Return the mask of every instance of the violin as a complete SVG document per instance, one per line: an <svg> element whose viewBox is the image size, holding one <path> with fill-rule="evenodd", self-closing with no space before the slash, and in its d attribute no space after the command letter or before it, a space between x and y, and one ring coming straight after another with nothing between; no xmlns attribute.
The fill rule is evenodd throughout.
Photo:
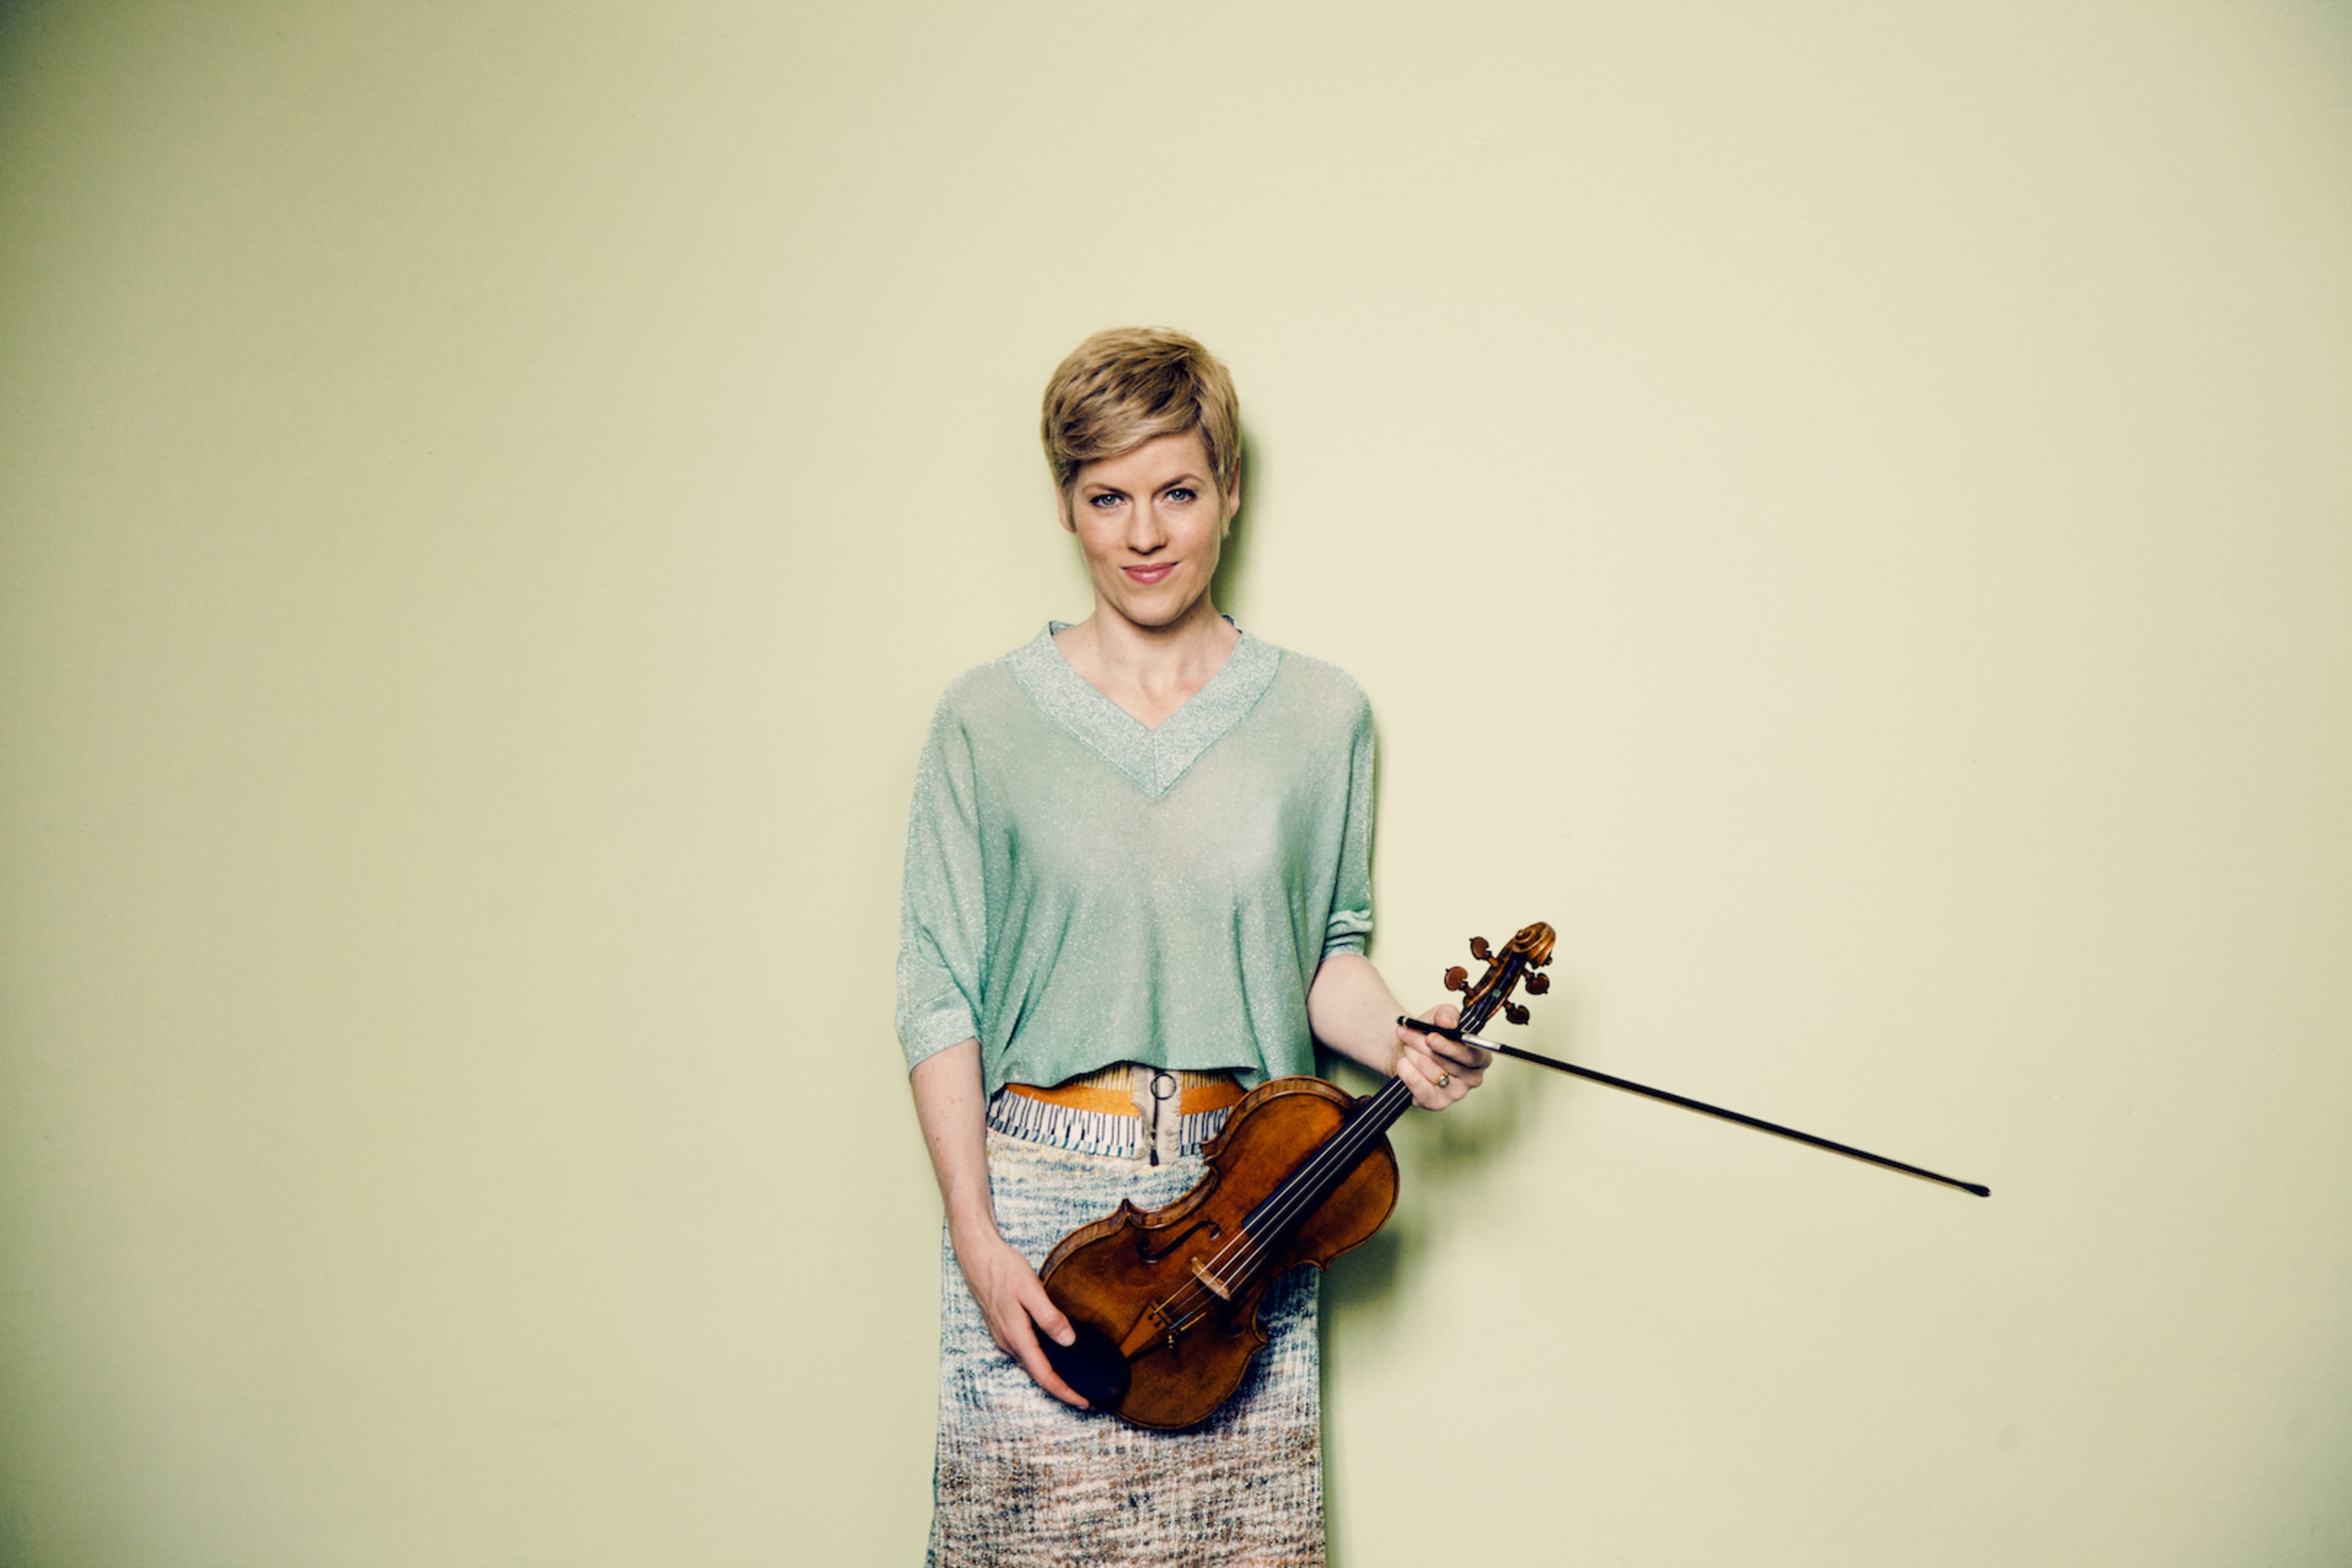
<svg viewBox="0 0 2352 1568"><path fill-rule="evenodd" d="M1265 1340L1257 1311L1268 1285L1300 1263L1321 1267L1370 1238L1395 1208L1400 1175L1386 1131L1415 1101L1401 1079L1361 1099L1318 1077L1292 1076L1262 1083L1234 1106L1220 1133L1202 1149L1209 1170L1191 1193L1149 1212L1124 1201L1118 1211L1074 1230L1053 1249L1039 1274L1048 1295L1076 1330L1071 1346L1040 1334L1039 1344L1059 1376L1094 1405L1138 1426L1172 1431L1204 1421L1231 1395ZM1545 993L1555 931L1538 921L1520 930L1498 953L1481 937L1471 940L1472 955L1489 966L1474 985L1461 965L1446 972L1446 989L1464 993L1460 1031L1475 1034L1498 1008L1514 1023L1526 1023L1529 1010L1509 998L1521 983L1530 995Z"/></svg>
<svg viewBox="0 0 2352 1568"><path fill-rule="evenodd" d="M1041 1333L1037 1342L1058 1374L1092 1405L1139 1427L1174 1431L1204 1421L1234 1393L1265 1339L1257 1312L1269 1284L1300 1263L1321 1267L1371 1237L1395 1207L1400 1175L1386 1131L1414 1101L1401 1079L1360 1100L1324 1079L1300 1076L1272 1079L1245 1095L1202 1152L1209 1170L1190 1194L1148 1212L1124 1201L1118 1211L1072 1231L1050 1253L1039 1275L1049 1297L1070 1321L1076 1336L1067 1347ZM1515 1025L1528 1022L1529 1009L1510 998L1515 989L1544 994L1556 932L1538 921L1521 929L1499 952L1474 936L1470 952L1488 967L1474 984L1461 965L1445 972L1445 989L1464 994L1459 1025L1450 1027L1402 1017L1400 1024L1985 1197L1988 1188L1710 1104L1480 1037L1477 1033L1498 1009Z"/></svg>

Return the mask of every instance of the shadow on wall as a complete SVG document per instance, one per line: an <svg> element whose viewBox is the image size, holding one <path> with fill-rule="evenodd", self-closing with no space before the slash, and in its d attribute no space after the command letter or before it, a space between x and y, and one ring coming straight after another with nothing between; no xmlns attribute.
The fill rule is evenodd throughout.
<svg viewBox="0 0 2352 1568"><path fill-rule="evenodd" d="M1368 1242L1334 1261L1325 1277L1319 1326L1324 1403L1328 1413L1335 1385L1348 1375L1347 1357L1335 1349L1344 1340L1361 1355L1384 1346L1404 1282L1429 1262L1427 1241L1453 1217L1483 1204L1522 1139L1551 1116L1551 1099L1570 1086L1544 1070L1500 1060L1477 1093L1441 1115L1412 1111L1397 1127L1401 1199L1396 1213ZM1327 1413L1325 1476L1328 1553L1333 1568L1347 1563L1344 1500L1332 1483L1343 1468L1336 1462ZM1545 1049L1574 1058L1579 1037L1570 999L1557 985L1545 999ZM1325 1058L1325 1074L1359 1095L1377 1088L1379 1079L1355 1064Z"/></svg>
<svg viewBox="0 0 2352 1568"><path fill-rule="evenodd" d="M1212 599L1220 611L1246 630L1249 622L1242 611L1240 584L1244 575L1252 534L1250 527L1251 499L1264 474L1263 448L1253 439L1245 418L1242 423L1242 474L1243 501L1222 544L1219 564L1212 583Z"/></svg>

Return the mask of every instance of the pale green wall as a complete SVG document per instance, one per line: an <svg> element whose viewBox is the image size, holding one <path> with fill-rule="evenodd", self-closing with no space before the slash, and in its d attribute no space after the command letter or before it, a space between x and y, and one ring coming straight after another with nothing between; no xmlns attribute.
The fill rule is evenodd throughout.
<svg viewBox="0 0 2352 1568"><path fill-rule="evenodd" d="M2352 1547L2352 21L2341 5L1026 5L904 8L710 0L689 5L14 5L0 22L0 1562L34 1567L913 1563L925 1528L937 1214L887 1022L898 855L912 752L941 682L1087 603L1050 512L1031 426L1046 371L1088 329L1164 321L1205 337L1239 374L1257 463L1231 604L1254 631L1343 663L1373 695L1384 745L1378 958L1418 1004L1467 935L1550 919L1562 952L1532 1043L1993 1184L1988 1204L1587 1088L1504 1068L1469 1113L1402 1131L1406 1209L1330 1299L1331 1498L1343 1564L2340 1565Z"/></svg>

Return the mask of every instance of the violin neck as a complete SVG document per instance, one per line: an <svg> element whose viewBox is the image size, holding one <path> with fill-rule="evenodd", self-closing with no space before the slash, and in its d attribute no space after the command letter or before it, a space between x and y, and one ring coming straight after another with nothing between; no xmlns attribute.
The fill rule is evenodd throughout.
<svg viewBox="0 0 2352 1568"><path fill-rule="evenodd" d="M1402 1080L1393 1079L1377 1093L1360 1101L1339 1129L1249 1213L1243 1228L1264 1247L1270 1249L1276 1237L1315 1210L1378 1143L1385 1131L1414 1102Z"/></svg>
<svg viewBox="0 0 2352 1568"><path fill-rule="evenodd" d="M1367 1149L1415 1103L1411 1091L1402 1078L1392 1078L1379 1091L1360 1102L1349 1119L1344 1132L1359 1132Z"/></svg>

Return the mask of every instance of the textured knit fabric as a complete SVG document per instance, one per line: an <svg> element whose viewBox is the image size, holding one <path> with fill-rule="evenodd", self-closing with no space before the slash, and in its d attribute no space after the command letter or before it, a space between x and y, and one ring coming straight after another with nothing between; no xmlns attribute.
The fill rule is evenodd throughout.
<svg viewBox="0 0 2352 1568"><path fill-rule="evenodd" d="M1079 1563L1113 1568L1309 1568L1324 1563L1317 1314L1318 1271L1301 1267L1268 1288L1259 1320L1268 1337L1234 1396L1203 1425L1177 1434L1138 1430L1106 1414L1078 1412L1050 1398L994 1342L943 1236L940 1403L930 1568L1007 1568ZM1067 1232L1129 1200L1147 1208L1164 1205L1197 1185L1205 1167L1195 1153L1159 1165L1048 1147L992 1132L986 1141L997 1220L1005 1239L1036 1265Z"/></svg>
<svg viewBox="0 0 2352 1568"><path fill-rule="evenodd" d="M1012 1081L1048 1086L1120 1060L1173 1068L1234 1069L1245 1086L1314 1068L1305 996L1325 956L1362 951L1370 923L1370 856L1373 742L1368 702L1339 668L1243 635L1216 676L1157 729L1147 728L1077 674L1052 639L1052 626L1029 644L957 679L940 701L920 760L910 816L898 982L898 1030L908 1066L966 1038L979 1039L986 1093Z"/></svg>

